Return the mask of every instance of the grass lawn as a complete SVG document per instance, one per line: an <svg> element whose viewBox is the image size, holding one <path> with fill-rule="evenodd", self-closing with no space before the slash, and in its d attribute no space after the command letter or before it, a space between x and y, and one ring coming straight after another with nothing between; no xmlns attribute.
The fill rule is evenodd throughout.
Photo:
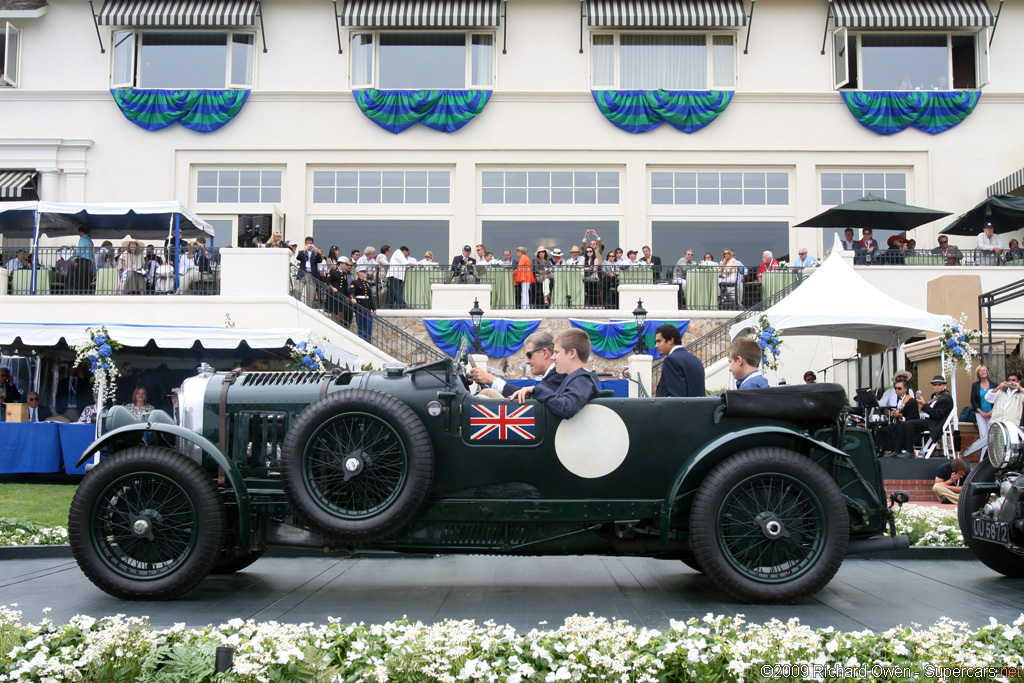
<svg viewBox="0 0 1024 683"><path fill-rule="evenodd" d="M0 484L0 518L11 518L31 521L47 527L59 526L67 527L70 504L77 487L72 485L12 484Z"/></svg>

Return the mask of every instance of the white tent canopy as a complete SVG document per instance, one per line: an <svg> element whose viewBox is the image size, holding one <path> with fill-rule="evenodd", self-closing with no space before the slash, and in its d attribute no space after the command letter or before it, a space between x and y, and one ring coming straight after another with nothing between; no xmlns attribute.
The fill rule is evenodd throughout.
<svg viewBox="0 0 1024 683"><path fill-rule="evenodd" d="M903 303L889 296L866 281L843 259L841 244L837 235L831 254L809 279L780 302L764 312L772 326L782 331L783 335L809 335L850 338L883 344L896 347L923 331L941 332L944 325L954 322L951 316L928 313ZM729 335L733 338L750 330L756 322L756 318L750 318L732 326Z"/></svg>
<svg viewBox="0 0 1024 683"><path fill-rule="evenodd" d="M80 225L86 227L93 239L120 239L130 235L136 239L161 240L173 234L176 223L180 226L182 237L213 236L214 229L185 206L176 201L105 203L58 203L42 201L18 201L14 202L0 202L0 233L6 237L21 238L37 237L35 222L39 222L38 233L52 237L75 235Z"/></svg>
<svg viewBox="0 0 1024 683"><path fill-rule="evenodd" d="M27 347L56 346L62 339L70 346L87 339L86 328L106 327L110 337L126 347L144 347L151 342L161 349L190 349L198 341L205 349L237 349L243 341L252 349L277 349L285 347L289 342L299 342L318 336L309 328L224 328L220 327L108 324L38 323L34 324L14 323L0 323L0 345L13 344L18 339ZM360 357L322 339L317 339L317 345L323 350L327 361L338 366L360 367Z"/></svg>

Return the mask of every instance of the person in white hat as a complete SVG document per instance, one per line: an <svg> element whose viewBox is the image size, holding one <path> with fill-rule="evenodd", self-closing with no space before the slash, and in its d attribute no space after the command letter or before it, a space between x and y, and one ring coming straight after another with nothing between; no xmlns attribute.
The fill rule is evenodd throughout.
<svg viewBox="0 0 1024 683"><path fill-rule="evenodd" d="M573 245L570 250L570 258L565 260L565 265L570 266L583 266L583 260L581 248L577 245Z"/></svg>
<svg viewBox="0 0 1024 683"><path fill-rule="evenodd" d="M355 302L358 334L361 338L369 343L372 337L373 313L375 306L372 288L367 276L369 266L364 264L358 266L355 270L357 279L352 282L350 293Z"/></svg>

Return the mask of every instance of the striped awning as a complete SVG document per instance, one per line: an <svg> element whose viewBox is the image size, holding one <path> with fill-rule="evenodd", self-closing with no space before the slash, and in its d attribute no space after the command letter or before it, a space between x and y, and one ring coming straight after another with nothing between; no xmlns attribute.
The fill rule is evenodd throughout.
<svg viewBox="0 0 1024 683"><path fill-rule="evenodd" d="M364 27L401 27L406 28L429 27L496 27L500 24L501 0L346 0L340 16L341 25Z"/></svg>
<svg viewBox="0 0 1024 683"><path fill-rule="evenodd" d="M861 28L953 28L994 26L995 18L985 0L833 0L833 13L836 27Z"/></svg>
<svg viewBox="0 0 1024 683"><path fill-rule="evenodd" d="M26 187L32 185L35 171L8 171L0 170L0 198L16 199L21 198Z"/></svg>
<svg viewBox="0 0 1024 683"><path fill-rule="evenodd" d="M1003 194L1012 194L1024 187L1024 168L1022 168L991 185L987 189L987 195L990 197Z"/></svg>
<svg viewBox="0 0 1024 683"><path fill-rule="evenodd" d="M742 0L587 0L587 20L589 26L606 27L730 27L746 25L747 19Z"/></svg>
<svg viewBox="0 0 1024 683"><path fill-rule="evenodd" d="M258 0L105 0L97 18L98 25L131 26L203 27L238 26L250 26L255 24L259 4Z"/></svg>

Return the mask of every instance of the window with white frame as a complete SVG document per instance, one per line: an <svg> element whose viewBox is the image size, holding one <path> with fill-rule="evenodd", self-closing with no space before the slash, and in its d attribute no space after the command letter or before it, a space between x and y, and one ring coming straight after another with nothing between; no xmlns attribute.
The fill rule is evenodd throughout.
<svg viewBox="0 0 1024 683"><path fill-rule="evenodd" d="M5 29L0 35L0 87L17 87L19 82L19 71L21 31L9 22L5 22Z"/></svg>
<svg viewBox="0 0 1024 683"><path fill-rule="evenodd" d="M517 170L513 171L482 171L482 204L520 204L557 205L618 204L620 200L620 173L616 171L576 170Z"/></svg>
<svg viewBox="0 0 1024 683"><path fill-rule="evenodd" d="M494 34L459 31L377 31L353 33L351 40L351 88L408 89L469 89L494 87Z"/></svg>
<svg viewBox="0 0 1024 683"><path fill-rule="evenodd" d="M682 171L651 171L651 203L655 205L748 205L757 206L789 204L789 174L785 172L757 171L745 171L686 170Z"/></svg>
<svg viewBox="0 0 1024 683"><path fill-rule="evenodd" d="M125 87L173 89L212 89L251 88L254 84L255 56L255 33L251 31L133 30L113 31L112 87Z"/></svg>
<svg viewBox="0 0 1024 683"><path fill-rule="evenodd" d="M313 204L447 204L451 202L451 172L447 170L407 169L348 169L344 170L314 170L313 175Z"/></svg>
<svg viewBox="0 0 1024 683"><path fill-rule="evenodd" d="M229 169L198 170L196 177L196 202L201 203L242 204L272 204L281 202L283 173L281 170L256 169L233 170Z"/></svg>
<svg viewBox="0 0 1024 683"><path fill-rule="evenodd" d="M869 194L900 203L907 203L907 173L903 171L830 171L820 173L821 206L833 206L853 201Z"/></svg>
<svg viewBox="0 0 1024 683"><path fill-rule="evenodd" d="M839 28L833 34L834 88L891 91L901 90L932 91L979 89L988 83L989 62L987 29L975 32L907 32L903 31L871 32L848 32L846 28Z"/></svg>
<svg viewBox="0 0 1024 683"><path fill-rule="evenodd" d="M677 90L734 89L736 80L736 56L735 35L731 33L666 33L604 32L592 34L592 88L597 89L660 89Z"/></svg>

